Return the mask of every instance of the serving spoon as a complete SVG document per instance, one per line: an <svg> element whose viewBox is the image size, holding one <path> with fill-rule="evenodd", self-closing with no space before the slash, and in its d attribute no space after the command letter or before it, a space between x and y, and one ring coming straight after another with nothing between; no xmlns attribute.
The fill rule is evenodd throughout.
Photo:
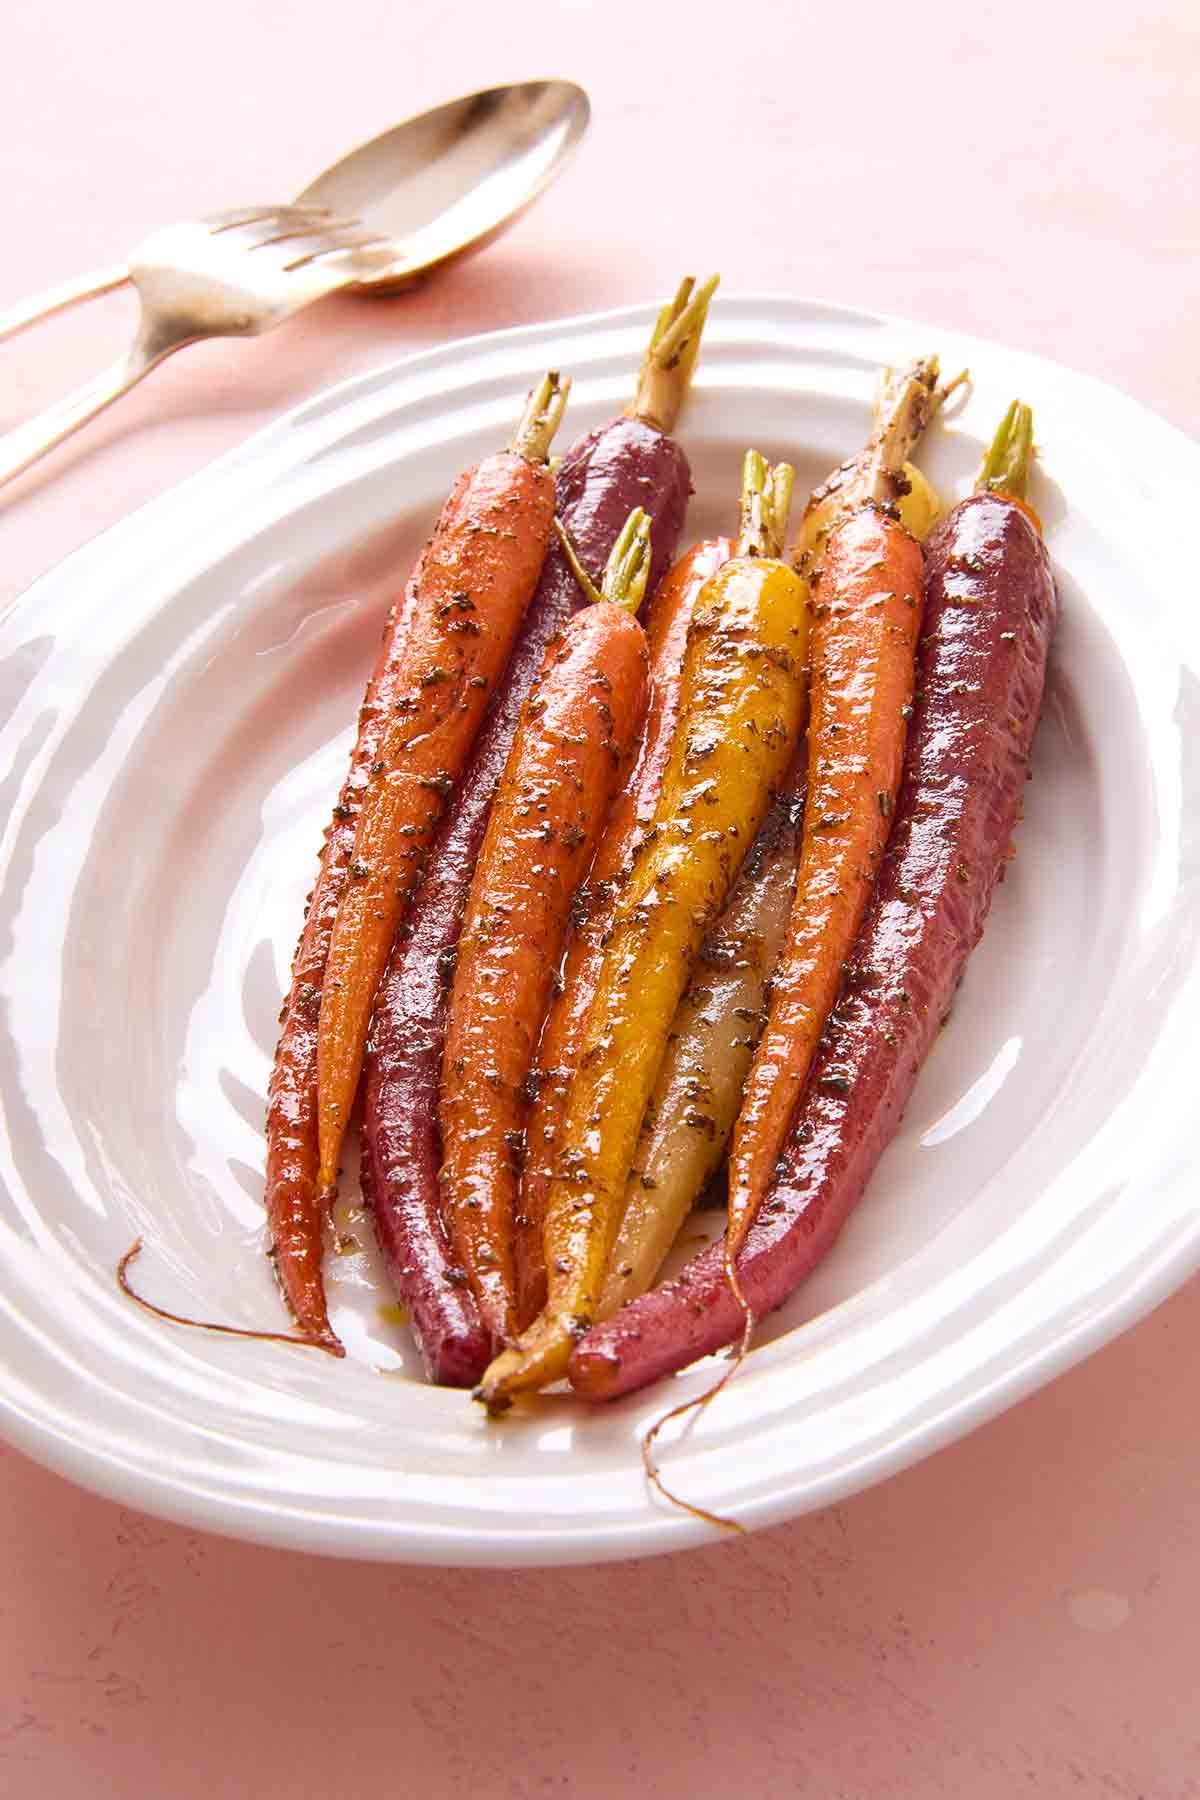
<svg viewBox="0 0 1200 1800"><path fill-rule="evenodd" d="M434 270L483 247L515 221L559 174L588 127L591 106L583 89L568 81L546 80L506 85L476 92L426 111L358 147L317 177L295 198L295 207L327 209L368 229L374 241L391 239L395 257L352 285L350 291L378 295L395 294ZM116 265L64 282L0 313L0 341L53 314L124 284L131 277L128 265Z"/></svg>

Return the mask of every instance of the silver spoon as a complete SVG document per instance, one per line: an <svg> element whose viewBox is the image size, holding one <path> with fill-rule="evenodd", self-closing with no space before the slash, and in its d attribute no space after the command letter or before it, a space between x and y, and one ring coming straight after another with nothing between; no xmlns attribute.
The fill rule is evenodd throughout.
<svg viewBox="0 0 1200 1800"><path fill-rule="evenodd" d="M297 196L295 205L326 208L355 220L396 245L393 262L355 285L352 292L395 294L428 273L486 245L520 216L558 175L583 136L591 116L587 94L575 83L551 80L520 83L479 91L422 113L358 147L319 176ZM0 313L0 340L81 301L120 286L129 279L129 269L122 264L64 282Z"/></svg>

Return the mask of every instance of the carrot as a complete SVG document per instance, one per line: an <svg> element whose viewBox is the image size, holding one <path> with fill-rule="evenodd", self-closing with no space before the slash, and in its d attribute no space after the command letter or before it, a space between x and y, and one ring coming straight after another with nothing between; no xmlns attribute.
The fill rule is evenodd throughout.
<svg viewBox="0 0 1200 1800"><path fill-rule="evenodd" d="M873 495L833 526L815 590L808 760L808 792L799 868L787 943L775 970L768 1017L749 1074L731 1148L726 1260L731 1284L735 1286L734 1264L772 1173L877 873L900 780L923 595L923 563L920 545L894 514L902 460L896 444L913 441L929 412L936 381L936 360L916 364L894 395L892 412L873 452Z"/></svg>
<svg viewBox="0 0 1200 1800"><path fill-rule="evenodd" d="M643 1123L630 1175L624 1211L597 1317L605 1320L651 1286L691 1207L723 1161L765 1011L771 973L786 936L794 892L804 801L806 760L802 745L744 863L725 909L703 947L670 1029L667 1050Z"/></svg>
<svg viewBox="0 0 1200 1800"><path fill-rule="evenodd" d="M643 1123L622 1220L598 1316L605 1319L649 1287L694 1202L723 1161L765 1015L771 975L787 935L799 857L807 773L806 746L801 746L790 774L767 815L721 917L701 952L693 979L672 1023L667 1052ZM839 517L861 500L869 479L873 438L859 455L842 464L814 493L805 509L793 556L798 569L816 574L828 537ZM920 470L906 460L902 471L907 490L897 498L901 521L922 541L940 512L938 496ZM876 431L885 424L895 382L885 376L876 400Z"/></svg>
<svg viewBox="0 0 1200 1800"><path fill-rule="evenodd" d="M515 1394L553 1381L564 1372L574 1340L591 1322L599 1299L644 1109L664 1054L670 1023L707 930L720 912L744 855L793 754L803 707L807 626L801 581L776 555L786 519L792 472L785 464L771 472L757 452L749 452L743 489L743 526L738 555L708 580L697 602L689 630L679 714L655 818L622 885L566 1107L554 1175L549 1188L545 1232L548 1298L541 1316L486 1372L477 1396L493 1411L503 1411Z"/></svg>
<svg viewBox="0 0 1200 1800"><path fill-rule="evenodd" d="M529 690L540 671L546 644L586 602L561 543L553 543L503 677L440 826L375 1002L364 1069L361 1180L390 1279L406 1309L430 1380L474 1388L491 1358L473 1295L456 1263L442 1217L437 1175L442 1159L438 1105L449 984L466 900L490 810ZM651 520L652 556L647 592L651 596L674 557L691 490L689 463L681 445L667 434L685 400L715 280L697 286L688 278L659 316L638 377L636 393L625 413L592 429L567 450L556 472L556 514L587 567L603 568L632 507L642 506Z"/></svg>
<svg viewBox="0 0 1200 1800"><path fill-rule="evenodd" d="M350 765L326 832L317 878L306 904L305 921L291 971L291 984L280 1014L281 1031L268 1088L265 1201L270 1252L283 1296L301 1331L333 1355L345 1354L329 1325L322 1271L322 1230L324 1211L319 1199L316 1093L316 1034L320 992L337 906L352 856L359 806L398 688L403 659L403 625L422 577L423 556L412 573L402 599L389 608L377 661L362 703ZM468 476L461 476L448 504L455 505Z"/></svg>
<svg viewBox="0 0 1200 1800"><path fill-rule="evenodd" d="M359 817L349 881L339 903L322 992L318 1033L319 1180L326 1195L335 1191L341 1147L358 1086L371 1008L402 913L419 877L430 838L473 742L538 580L553 525L554 486L543 456L549 443L537 413L530 424L523 423L510 449L478 466L458 506L441 520L424 566L421 594L409 620L405 686L383 740ZM526 454L525 433L530 432L538 456Z"/></svg>
<svg viewBox="0 0 1200 1800"><path fill-rule="evenodd" d="M544 1305L546 1281L542 1240L546 1200L568 1088L577 1062L621 879L639 840L652 822L678 717L687 634L695 603L708 578L734 553L732 539L720 538L697 544L671 568L652 603L646 629L650 663L650 701L633 771L614 805L592 868L575 906L559 983L543 1027L531 1082L535 1095L529 1114L517 1223L516 1255L520 1322L527 1325Z"/></svg>
<svg viewBox="0 0 1200 1800"><path fill-rule="evenodd" d="M782 1305L832 1248L899 1125L926 1057L944 1024L969 957L980 937L1019 822L1058 608L1050 561L1024 492L1032 458L1032 421L1028 408L1014 403L997 432L973 495L956 505L928 542L927 591L904 776L882 869L768 1194L738 1259L740 1285L758 1316ZM735 1340L744 1326L716 1243L693 1259L678 1276L641 1297L587 1336L574 1353L570 1373L576 1392L594 1403L629 1393Z"/></svg>
<svg viewBox="0 0 1200 1800"><path fill-rule="evenodd" d="M530 1065L556 971L573 896L589 865L642 721L647 695L645 634L633 615L643 597L650 559L648 517L638 508L618 540L595 603L574 616L551 647L525 707L491 814L469 893L448 1010L440 1108L444 1161L440 1175L443 1211L486 1329L497 1347L516 1333L512 1238Z"/></svg>
<svg viewBox="0 0 1200 1800"><path fill-rule="evenodd" d="M405 759L396 742L408 738L417 719L432 727L428 739L450 765L460 759L485 705L497 660L501 664L533 579L551 534L554 483L544 462L570 386L552 374L532 393L511 448L459 477L408 584L403 602L390 610L379 658L361 711L351 766L333 814L293 968L269 1090L266 1207L272 1251L281 1288L302 1332L338 1355L342 1349L329 1324L321 1270L324 1205L320 1175L319 1113L320 1013L347 890L361 901L374 883L362 874L362 815L378 808L383 774ZM413 822L441 800L436 788L419 789ZM511 529L515 517L524 527L516 539L494 535ZM396 875L400 887L413 868L410 860ZM419 827L402 843L419 848Z"/></svg>

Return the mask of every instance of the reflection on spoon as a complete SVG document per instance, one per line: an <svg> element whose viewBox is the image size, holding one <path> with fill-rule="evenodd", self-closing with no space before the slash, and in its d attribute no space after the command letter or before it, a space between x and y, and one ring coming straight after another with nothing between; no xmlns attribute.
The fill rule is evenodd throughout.
<svg viewBox="0 0 1200 1800"><path fill-rule="evenodd" d="M362 293L388 294L411 284L417 277L488 244L528 208L560 172L587 129L591 109L585 92L574 83L553 80L518 83L470 94L407 121L348 154L304 189L296 204L326 206L354 217L397 242L396 266L360 284Z"/></svg>

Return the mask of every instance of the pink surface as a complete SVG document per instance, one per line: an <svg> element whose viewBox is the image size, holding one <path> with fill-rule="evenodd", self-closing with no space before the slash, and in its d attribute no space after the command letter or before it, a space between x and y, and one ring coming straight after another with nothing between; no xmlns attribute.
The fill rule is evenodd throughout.
<svg viewBox="0 0 1200 1800"><path fill-rule="evenodd" d="M1200 1288L1193 1284L1125 1339L963 1443L852 1503L754 1539L651 1564L524 1575L390 1570L316 1562L191 1535L85 1496L11 1452L0 1452L0 1792L10 1797L368 1794L387 1789L517 1800L529 1795L992 1796L1097 1793L1165 1800L1200 1794L1198 1449L1193 1377L1200 1358ZM212 0L180 52L166 41L173 18L139 0L96 9L68 1L5 14L1 304L119 254L157 223L243 201L287 198L340 150L421 106L476 85L548 72L574 76L591 90L597 115L586 147L560 188L488 255L397 303L334 302L261 342L188 351L0 502L0 603L84 540L320 387L443 337L661 294L685 268L721 267L728 288L816 293L997 337L1064 359L1126 388L1190 431L1200 430L1197 86L1200 14L1184 0L1124 11L1014 0L999 14L946 4L812 10L767 0L747 15L581 0L523 8L346 1L325 11ZM116 296L0 349L0 429L117 355L131 320L129 300Z"/></svg>

